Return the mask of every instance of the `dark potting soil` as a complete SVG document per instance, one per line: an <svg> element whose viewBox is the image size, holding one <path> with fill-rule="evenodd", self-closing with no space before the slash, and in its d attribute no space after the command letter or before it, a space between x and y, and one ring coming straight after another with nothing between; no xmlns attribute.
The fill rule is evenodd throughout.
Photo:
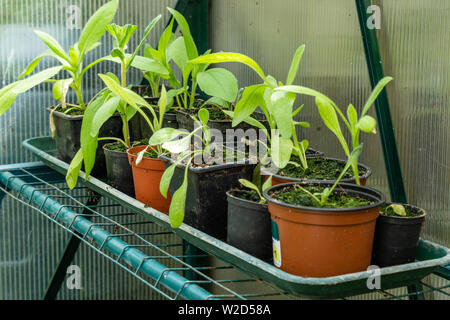
<svg viewBox="0 0 450 320"><path fill-rule="evenodd" d="M73 116L84 115L84 110L83 110L79 108L75 108L68 106L65 108L64 108L60 105L59 105L53 110L62 113L63 113L69 116ZM65 112L68 111L67 113Z"/></svg>
<svg viewBox="0 0 450 320"><path fill-rule="evenodd" d="M352 196L346 194L333 192L322 207L319 203L297 185L293 187L287 187L275 192L271 193L270 196L278 200L288 204L299 206L321 208L355 208L369 205L374 203L366 199ZM308 185L302 187L314 195L320 200L320 196L315 194L320 193L326 188L322 186Z"/></svg>
<svg viewBox="0 0 450 320"><path fill-rule="evenodd" d="M112 143L105 145L105 148L112 151L125 152L128 150L128 146L127 148L123 143L119 142L114 142L116 143ZM139 141L137 141L132 143L132 147L142 146L143 145L147 145L148 143L148 139L143 139Z"/></svg>
<svg viewBox="0 0 450 320"><path fill-rule="evenodd" d="M216 121L231 121L232 119L228 116L222 112L223 111L218 108L214 106L209 105L205 106L208 110L209 112L209 120ZM199 108L197 107L198 108L184 110L184 112L188 113L188 114L197 116L198 118L198 114ZM202 104L198 105L201 106L201 105Z"/></svg>
<svg viewBox="0 0 450 320"><path fill-rule="evenodd" d="M294 178L304 179L325 180L333 180L337 179L343 170L345 166L346 162L338 162L330 159L322 158L311 158L307 160L308 167L305 171L302 167L297 167L292 164L288 164L285 168L281 170L279 174L283 176ZM349 168L343 177L343 179L353 178L354 177L352 169L353 168ZM365 169L358 167L359 177L367 173ZM295 156L290 160L297 163L301 163L298 157Z"/></svg>
<svg viewBox="0 0 450 320"><path fill-rule="evenodd" d="M252 202L259 203L261 199L260 198L257 192L253 190L234 190L232 193L232 195L238 198L245 200L247 200Z"/></svg>
<svg viewBox="0 0 450 320"><path fill-rule="evenodd" d="M395 213L394 209L391 207L387 206L383 206L380 210L380 213L386 216L395 217L402 217ZM407 207L403 207L405 208L406 216L403 216L403 218L414 217L420 216L424 213L423 212L422 210L418 210L417 212L412 210Z"/></svg>

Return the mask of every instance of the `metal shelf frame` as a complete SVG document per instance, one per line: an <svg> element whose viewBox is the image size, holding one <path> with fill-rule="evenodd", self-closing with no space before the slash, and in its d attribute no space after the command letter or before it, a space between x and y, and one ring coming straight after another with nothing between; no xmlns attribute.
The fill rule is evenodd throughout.
<svg viewBox="0 0 450 320"><path fill-rule="evenodd" d="M257 278L247 276L243 279L235 279L215 280L206 274L209 270L234 269L230 264L224 263L214 266L194 266L185 261L196 261L209 255L202 253L187 254L186 252L176 255L170 249L183 247L184 243L164 243L160 240L163 236L172 235L173 231L161 229L157 232L134 232L133 227L145 225L152 226L154 222L144 219L136 222L131 220L142 216L127 210L117 203L99 205L101 196L86 187L76 187L77 194L84 191L85 195L75 195L66 187L59 186L65 183L64 176L39 163L0 167L0 179L3 196L7 195L38 212L72 235L43 299L55 299L66 275L66 269L71 263L80 244L83 243L119 266L156 291L164 298L174 300L182 299L195 300L236 299L242 300L267 296L277 296L285 294L266 284L270 290L269 294L240 293L229 288L229 284L260 282ZM122 208L122 212L108 214L108 210ZM211 287L218 293L213 294L202 287ZM168 268L164 263L168 261L177 266ZM187 273L191 279L186 278Z"/></svg>
<svg viewBox="0 0 450 320"><path fill-rule="evenodd" d="M172 230L157 226L157 231L151 231L151 226L155 227L155 223L113 201L101 205L101 196L83 185L72 191L65 187L63 175L38 162L34 163L0 167L0 190L3 196L7 195L42 215L72 235L46 292L43 299L55 299L66 275L66 269L71 263L81 243L83 243L131 274L161 295L164 299L209 300L227 299L236 300L259 299L298 299L288 293L245 272L238 270L232 265L224 261L215 265L191 263L208 257L208 254L194 250L189 251L181 240L175 243L167 243L165 236L174 234ZM377 299L423 299L426 293L437 292L450 297L450 273L448 269L442 268L435 273L448 281L443 285L436 288L422 281L413 291L411 286L407 294L393 294L391 290L376 290ZM216 279L208 273L222 270L234 270L241 275L232 279ZM249 291L248 283L259 286L256 291ZM149 231L137 232L138 227L143 226Z"/></svg>

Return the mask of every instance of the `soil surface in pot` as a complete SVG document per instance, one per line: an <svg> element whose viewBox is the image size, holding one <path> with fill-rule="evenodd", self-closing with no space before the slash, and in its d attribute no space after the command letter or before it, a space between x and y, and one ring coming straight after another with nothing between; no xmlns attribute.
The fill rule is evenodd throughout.
<svg viewBox="0 0 450 320"><path fill-rule="evenodd" d="M400 216L397 214L395 212L393 208L388 206L384 206L380 209L380 213L386 216L403 218L414 217L415 217L423 215L423 211L421 210L416 211L412 210L405 206L404 206L406 214L406 216Z"/></svg>
<svg viewBox="0 0 450 320"><path fill-rule="evenodd" d="M373 204L374 203L366 199L348 195L347 193L333 192L323 206L322 206L306 192L297 185L293 187L286 187L276 192L272 192L270 196L278 200L288 204L299 206L321 208L354 208L361 207ZM301 187L320 199L319 193L323 192L326 187L313 185L309 185Z"/></svg>
<svg viewBox="0 0 450 320"><path fill-rule="evenodd" d="M84 115L84 110L83 110L79 108L73 108L69 106L68 106L65 108L64 108L60 105L57 106L57 107L52 110L62 113L63 113L69 116L75 116ZM65 113L66 111L70 111L66 113Z"/></svg>
<svg viewBox="0 0 450 320"><path fill-rule="evenodd" d="M257 192L253 190L232 190L232 195L238 198L249 201L257 203L260 203L260 199L261 200Z"/></svg>
<svg viewBox="0 0 450 320"><path fill-rule="evenodd" d="M214 106L210 105L207 105L203 108L207 108L209 112L209 120L212 121L233 121L230 117L225 114L218 108ZM198 117L198 111L201 109L197 108L202 105L203 102L197 101L194 104L195 108L192 109L182 110L186 113L190 115L194 115Z"/></svg>
<svg viewBox="0 0 450 320"><path fill-rule="evenodd" d="M321 158L308 158L307 161L308 167L305 171L302 167L297 167L292 164L288 164L284 169L280 170L279 175L294 178L302 179L325 180L333 180L337 179L343 170L345 166L345 161L339 162L331 159ZM351 168L349 168L343 177L343 179L348 179L354 177L353 172ZM358 167L359 176L362 176L366 174L366 170L364 168ZM298 157L295 156L290 160L294 162L300 163Z"/></svg>
<svg viewBox="0 0 450 320"><path fill-rule="evenodd" d="M213 158L214 158L214 162L212 164L211 162L207 163L206 164L204 156L201 157L201 163L196 159L195 159L190 162L190 166L193 168L203 168L216 165L225 164L229 158L233 157L233 162L249 161L248 160L248 154L246 151L245 155L245 157L243 153L233 152L233 150L224 147L222 156L223 155L222 159L223 163L217 163L216 154L216 149L212 148L209 155ZM190 157L186 157L181 163L184 165L186 165L189 158ZM195 151L195 146L191 145L191 151ZM228 154L232 152L234 153L231 156ZM199 150L201 149L196 149Z"/></svg>
<svg viewBox="0 0 450 320"><path fill-rule="evenodd" d="M123 143L117 142L115 143L111 143L105 146L106 149L113 151L124 152L126 153L128 149ZM147 145L148 143L148 139L143 139L139 141L133 142L132 147L142 146L143 145Z"/></svg>

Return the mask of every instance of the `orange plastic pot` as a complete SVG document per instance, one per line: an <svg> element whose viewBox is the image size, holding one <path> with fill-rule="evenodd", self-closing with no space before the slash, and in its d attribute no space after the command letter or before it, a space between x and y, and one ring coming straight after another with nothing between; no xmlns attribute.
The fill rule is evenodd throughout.
<svg viewBox="0 0 450 320"><path fill-rule="evenodd" d="M365 207L346 209L328 209L296 206L281 202L272 197L273 193L285 188L299 183L291 183L272 187L265 192L264 196L268 201L268 207L272 221L272 232L274 252L274 264L282 270L295 275L306 277L327 277L363 271L370 265L376 220L379 214L380 207L385 201L384 195L374 189L345 183L338 185L334 192L344 192L351 195L365 198L371 200L373 204ZM324 186L331 187L331 183L316 183ZM308 183L300 183L300 185L305 185Z"/></svg>
<svg viewBox="0 0 450 320"><path fill-rule="evenodd" d="M276 185L288 183L299 182L309 182L313 183L318 181L331 183L332 181L334 185L334 181L330 180L324 180L304 179L294 178L285 176L277 175L273 175L272 180L272 185ZM363 169L367 172L359 177L361 185L365 187L367 180L372 173L371 169L363 164L358 163L358 167ZM340 183L345 183L356 184L356 180L353 176L353 178L342 179ZM341 162L345 165L346 161L344 160L331 158L327 158L327 159L336 161ZM269 177L265 177L266 180Z"/></svg>
<svg viewBox="0 0 450 320"><path fill-rule="evenodd" d="M134 183L136 199L141 202L150 206L159 211L167 214L170 208L171 198L169 194L166 200L160 192L159 186L161 178L165 170L165 167L163 161L159 159L146 158L144 157L140 163L136 165L137 158L136 154L143 150L147 146L141 146L137 147L131 148L127 151L130 166L131 164Z"/></svg>

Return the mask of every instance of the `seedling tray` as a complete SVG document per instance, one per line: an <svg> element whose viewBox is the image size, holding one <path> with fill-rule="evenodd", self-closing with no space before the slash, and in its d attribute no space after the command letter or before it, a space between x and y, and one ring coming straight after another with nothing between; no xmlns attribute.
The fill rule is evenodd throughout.
<svg viewBox="0 0 450 320"><path fill-rule="evenodd" d="M285 272L244 252L187 225L183 225L174 231L177 235L204 251L217 257L267 282L272 283L289 293L299 296L318 299L326 299L347 297L371 292L367 285L368 279L374 276L373 272L368 271L323 278L309 278L296 276ZM386 290L415 284L429 274L450 263L450 250L440 245L420 239L416 258L416 262L397 266L380 269L381 283L381 289ZM118 202L123 206L137 213L144 215L150 220L170 230L170 223L167 215L155 210L109 186L104 182L92 177L85 180L85 175L81 171L79 182L102 195ZM55 170L65 175L70 165L56 158L56 148L53 139L49 137L41 137L27 140L23 142L23 146L32 152L45 164Z"/></svg>

